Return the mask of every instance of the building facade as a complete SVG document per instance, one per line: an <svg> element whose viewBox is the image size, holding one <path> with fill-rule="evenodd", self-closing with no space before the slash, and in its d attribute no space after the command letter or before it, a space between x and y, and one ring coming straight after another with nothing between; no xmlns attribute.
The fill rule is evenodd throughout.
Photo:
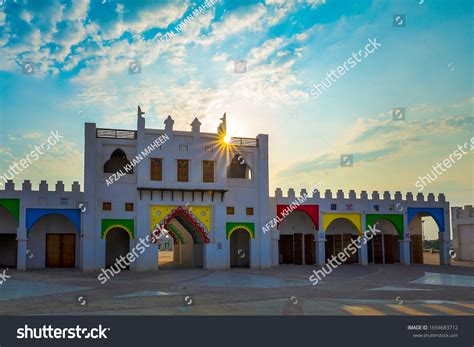
<svg viewBox="0 0 474 347"><path fill-rule="evenodd" d="M451 212L452 214L453 242L453 249L456 260L465 261L474 261L474 209L471 204L463 207L453 207Z"/></svg>
<svg viewBox="0 0 474 347"><path fill-rule="evenodd" d="M292 188L285 197L278 188L273 197L269 196L268 136L261 134L254 138L225 138L225 114L216 134L201 132L198 118L191 123L191 131L173 130L174 121L169 115L164 124L164 129L147 129L143 112L139 109L136 130L103 129L90 122L85 125L84 193L75 181L70 191L65 191L63 183L58 181L54 190L49 190L46 182L42 181L38 191L33 191L29 181L24 182L21 190L16 190L11 180L0 193L0 265L22 269L50 267L75 267L87 271L97 271L113 265L119 257L132 253L142 244L147 248L130 262L129 269L135 271L154 271L159 269L159 244L154 237L165 231L173 239L173 261L176 266L189 266L210 269L228 269L232 267L268 268L286 263L323 265L330 256L341 250L354 238L358 238L369 225L377 224L382 233L364 246L346 263L423 263L421 217L431 216L439 227L440 264L450 264L449 204L441 193L436 200L432 193L427 196L407 194L404 200L398 191L392 198L387 191L380 197L378 192L373 192L371 198L363 191L358 198L353 190L346 197L341 190L334 195L327 189L322 197L319 188L308 194L304 189L298 198ZM290 205L293 212L286 212Z"/></svg>

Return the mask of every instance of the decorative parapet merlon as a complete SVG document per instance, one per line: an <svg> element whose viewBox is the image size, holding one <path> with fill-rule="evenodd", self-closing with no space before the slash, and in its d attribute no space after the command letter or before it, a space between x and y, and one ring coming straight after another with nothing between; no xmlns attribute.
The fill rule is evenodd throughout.
<svg viewBox="0 0 474 347"><path fill-rule="evenodd" d="M49 190L49 184L44 180L41 181L38 187L38 191L32 190L32 185L30 180L24 180L21 186L21 190L15 190L15 184L12 180L8 180L5 185L4 190L0 189L0 193L3 192L21 192L25 193L30 192L38 192L43 194L50 193L74 193L81 194L79 181L74 181L71 187L71 191L65 191L65 184L61 181L57 181L55 185L55 190Z"/></svg>
<svg viewBox="0 0 474 347"><path fill-rule="evenodd" d="M337 190L335 194L329 189L326 189L322 197L318 191L313 192L312 197L316 199L331 199L357 201L370 201L380 203L385 203L389 202L398 203L411 203L415 204L422 203L432 203L436 204L441 203L446 203L446 199L444 194L440 193L437 198L433 193L430 193L425 197L423 193L417 193L415 199L412 192L407 192L404 200L401 191L397 191L392 195L389 191L385 191L381 194L377 191L372 191L370 199L366 190L361 191L358 197L355 191L351 189L346 195L343 190ZM274 197L278 199L293 199L298 198L295 193L295 188L289 188L285 197L281 188L276 188L275 190ZM301 189L300 193L300 197L303 197L307 191L306 189Z"/></svg>

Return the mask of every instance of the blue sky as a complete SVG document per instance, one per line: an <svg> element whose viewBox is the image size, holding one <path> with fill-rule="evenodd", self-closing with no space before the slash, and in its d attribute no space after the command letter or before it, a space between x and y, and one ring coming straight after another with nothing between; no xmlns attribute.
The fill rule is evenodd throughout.
<svg viewBox="0 0 474 347"><path fill-rule="evenodd" d="M135 129L138 103L146 111L147 127L162 128L164 119L171 113L177 129L188 129L193 118L198 115L204 131L215 131L222 113L227 112L229 133L234 136L253 137L260 133L270 134L270 170L271 192L276 187L308 188L323 179L328 189L417 192L415 185L419 175L425 175L437 161L442 160L473 136L473 1L409 0L385 1L368 0L256 1L218 1L188 23L168 41L159 40L204 2L124 1L119 0L57 1L3 0L0 9L0 174L14 161L24 157L34 145L45 141L50 130L58 130L65 137L61 144L15 178L16 183L26 179L70 182L83 179L83 122L96 122L99 127ZM453 206L472 203L474 162L471 151L423 191L445 194ZM364 48L370 38L382 45L350 70L315 100L310 93L313 84L321 81L329 71L344 63L352 54ZM340 154L354 154L353 168L340 168ZM392 121L393 107L406 108L406 121ZM247 73L234 73L234 60L247 60ZM406 27L393 27L393 15L405 15ZM141 61L141 74L129 74L130 61ZM23 66L27 61L34 64L34 74L23 74Z"/></svg>

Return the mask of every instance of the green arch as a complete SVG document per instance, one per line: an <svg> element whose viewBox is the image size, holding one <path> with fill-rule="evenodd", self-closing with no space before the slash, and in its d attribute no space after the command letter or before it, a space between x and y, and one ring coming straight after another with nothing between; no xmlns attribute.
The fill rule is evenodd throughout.
<svg viewBox="0 0 474 347"><path fill-rule="evenodd" d="M242 229L246 230L249 234L251 238L255 239L255 230L254 223L240 223L228 222L230 223L226 223L226 238L230 240L231 233L238 229Z"/></svg>
<svg viewBox="0 0 474 347"><path fill-rule="evenodd" d="M377 220L381 219L386 220L392 223L392 224L396 229L400 240L403 240L404 232L403 214L367 214L366 217L366 229L367 231L369 225L373 225L375 224Z"/></svg>
<svg viewBox="0 0 474 347"><path fill-rule="evenodd" d="M16 220L19 225L20 215L20 199L0 199L0 205L8 210Z"/></svg>

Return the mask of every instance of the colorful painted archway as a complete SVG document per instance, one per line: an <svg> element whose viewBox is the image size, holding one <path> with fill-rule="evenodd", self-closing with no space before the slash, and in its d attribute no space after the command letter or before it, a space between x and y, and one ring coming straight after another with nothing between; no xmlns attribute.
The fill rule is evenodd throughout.
<svg viewBox="0 0 474 347"><path fill-rule="evenodd" d="M323 213L323 231L327 232L326 231L330 224L334 221L338 219L343 219L347 220L353 224L356 228L360 236L363 232L362 229L361 214L357 213Z"/></svg>
<svg viewBox="0 0 474 347"><path fill-rule="evenodd" d="M299 205L294 209L294 211L301 211L305 213L309 216L315 227L315 230L319 230L319 205ZM285 218L282 214L283 211L291 205L284 205L280 204L278 205L277 206L277 216L279 216L279 219L283 220Z"/></svg>
<svg viewBox="0 0 474 347"><path fill-rule="evenodd" d="M442 208L413 208L409 207L408 209L407 207L407 217L408 225L414 217L415 215L420 214L423 216L431 216L435 221L438 227L440 232L444 232L445 230L444 209Z"/></svg>
<svg viewBox="0 0 474 347"><path fill-rule="evenodd" d="M248 223L244 222L242 223L228 222L230 223L226 223L226 239L230 239L231 234L236 230L241 229L246 230L249 234L251 238L255 239L255 230L254 223Z"/></svg>
<svg viewBox="0 0 474 347"><path fill-rule="evenodd" d="M106 239L107 233L111 230L115 228L121 228L125 230L129 235L130 239L134 239L134 220L132 219L102 219L101 234L102 239Z"/></svg>
<svg viewBox="0 0 474 347"><path fill-rule="evenodd" d="M209 206L186 206L186 207L175 205L154 205L150 207L150 212L151 230L153 230L156 225L160 224L172 213L179 208L185 210L201 223L206 229L207 233L211 233L211 214L212 208Z"/></svg>
<svg viewBox="0 0 474 347"><path fill-rule="evenodd" d="M18 225L19 224L20 216L20 199L0 199L0 206L3 207L9 211L16 220Z"/></svg>
<svg viewBox="0 0 474 347"><path fill-rule="evenodd" d="M189 211L190 209L179 206L173 208L173 206L151 206L151 230L155 229L156 225L160 225L163 229L169 229L169 225L173 223L173 220L177 220L181 226L189 232L193 239L194 243L209 243L208 234L201 223L210 229L210 207L201 207L200 216L199 218ZM176 235L172 235L176 242Z"/></svg>
<svg viewBox="0 0 474 347"><path fill-rule="evenodd" d="M80 233L81 229L81 219L80 215L81 213L79 209L48 209L26 208L26 224L27 234L30 232L34 224L43 217L47 215L53 214L57 214L62 215L69 219L76 227L76 232Z"/></svg>
<svg viewBox="0 0 474 347"><path fill-rule="evenodd" d="M366 229L367 231L369 226L373 226L376 222L377 220L381 219L389 221L396 229L400 240L403 240L404 234L403 219L403 215L401 214L367 214L366 217Z"/></svg>

